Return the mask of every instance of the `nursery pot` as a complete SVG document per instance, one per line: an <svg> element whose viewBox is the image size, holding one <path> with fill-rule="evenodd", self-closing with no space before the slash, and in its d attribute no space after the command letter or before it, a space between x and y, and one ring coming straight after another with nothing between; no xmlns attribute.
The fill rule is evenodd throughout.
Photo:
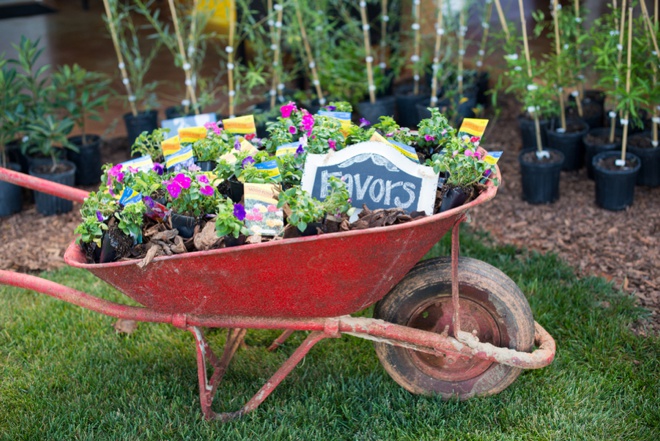
<svg viewBox="0 0 660 441"><path fill-rule="evenodd" d="M87 144L83 144L82 136L69 137L69 141L78 147L78 152L71 150L67 150L67 159L76 165L76 172L75 179L76 185L91 185L99 183L102 172L101 168L102 166L100 147L101 141L101 137L97 135L86 135Z"/></svg>
<svg viewBox="0 0 660 441"><path fill-rule="evenodd" d="M179 235L185 239L192 237L194 233L194 228L196 224L196 220L194 217L190 216L181 215L176 213L171 213L171 221L173 228L178 229Z"/></svg>
<svg viewBox="0 0 660 441"><path fill-rule="evenodd" d="M21 140L13 140L5 145L5 152L9 163L17 163L20 167L19 171L23 173L27 173L29 169L28 158L21 152Z"/></svg>
<svg viewBox="0 0 660 441"><path fill-rule="evenodd" d="M210 161L198 161L196 164L201 170L206 172L214 170L217 164L216 161L208 160Z"/></svg>
<svg viewBox="0 0 660 441"><path fill-rule="evenodd" d="M12 214L20 212L22 207L22 187L4 181L0 181L0 217L8 216ZM20 165L18 164L10 162L6 164L8 169L20 172Z"/></svg>
<svg viewBox="0 0 660 441"><path fill-rule="evenodd" d="M487 94L489 90L489 83L490 77L489 72L485 71L475 71L476 78L474 82L476 89L476 103L485 107L489 104L489 99Z"/></svg>
<svg viewBox="0 0 660 441"><path fill-rule="evenodd" d="M189 112L185 114L183 106L170 106L165 109L165 113L166 119L171 119L188 116L194 116L195 113L190 106L189 108Z"/></svg>
<svg viewBox="0 0 660 441"><path fill-rule="evenodd" d="M243 197L244 191L244 184L236 179L236 178L232 176L228 180L230 188L230 196L231 200L235 203L240 203Z"/></svg>
<svg viewBox="0 0 660 441"><path fill-rule="evenodd" d="M523 149L528 149L537 148L537 142L535 124L534 119L521 115L517 117L518 119L522 140L522 145ZM549 124L549 121L545 119L539 119L542 147L547 147L548 143L547 132Z"/></svg>
<svg viewBox="0 0 660 441"><path fill-rule="evenodd" d="M158 128L158 114L157 110L151 110L140 112L135 117L132 113L128 113L123 116L127 132L129 147L132 147L136 139L142 132L146 131L150 133Z"/></svg>
<svg viewBox="0 0 660 441"><path fill-rule="evenodd" d="M641 166L637 178L637 185L652 187L660 186L660 145L653 148L652 141L652 132L648 131L628 137L628 151L639 157L641 161Z"/></svg>
<svg viewBox="0 0 660 441"><path fill-rule="evenodd" d="M581 100L583 112L583 116L581 118L589 125L590 129L599 128L603 127L605 114L604 110L605 94L599 90L586 90ZM575 96L569 95L568 100L571 105L567 108L570 109L571 115L578 116L577 108L575 106Z"/></svg>
<svg viewBox="0 0 660 441"><path fill-rule="evenodd" d="M308 224L305 230L301 232L299 231L301 236L314 236L318 234L317 228L323 231L327 231L327 228L325 224L321 222L314 222Z"/></svg>
<svg viewBox="0 0 660 441"><path fill-rule="evenodd" d="M626 167L619 167L614 165L614 161L621 158L621 152L603 152L593 157L592 162L594 169L596 200L597 205L607 210L614 211L622 210L633 204L634 190L637 178L641 165L641 160L635 155L631 153L626 153Z"/></svg>
<svg viewBox="0 0 660 441"><path fill-rule="evenodd" d="M369 101L360 102L358 105L358 110L362 117L369 121L372 125L378 123L380 116L387 116L394 117L396 106L396 98L393 96L388 96L386 97L377 98L373 104Z"/></svg>
<svg viewBox="0 0 660 441"><path fill-rule="evenodd" d="M555 201L559 198L559 189L560 173L564 158L563 154L559 151L551 149L544 150L550 153L550 158L544 158L539 160L536 155L536 149L527 149L520 153L518 158L521 169L522 189L523 200L531 204L536 204L551 203Z"/></svg>
<svg viewBox="0 0 660 441"><path fill-rule="evenodd" d="M28 173L33 176L69 186L73 186L75 182L76 165L69 161L63 160L58 162L58 167L55 172L51 172L50 168L52 163L41 165L32 165ZM37 211L45 216L70 212L73 207L73 202L53 196L45 193L35 192L35 199Z"/></svg>
<svg viewBox="0 0 660 441"><path fill-rule="evenodd" d="M629 121L628 130L628 135L644 132L647 128L649 122L648 113L645 109L638 109L638 116L641 121L641 125L633 125L632 117ZM615 128L618 130L623 130L623 126L621 124L621 115L619 114L615 119ZM609 116L609 112L606 112L605 119L606 123L605 124L606 127L611 127L611 119Z"/></svg>
<svg viewBox="0 0 660 441"><path fill-rule="evenodd" d="M398 124L403 127L416 128L420 120L417 110L417 104L430 101L430 97L428 91L421 87L419 94L414 94L414 84L407 83L395 88L396 110Z"/></svg>
<svg viewBox="0 0 660 441"><path fill-rule="evenodd" d="M420 121L423 119L427 119L431 117L431 111L428 109L431 107L430 98L416 104L417 114ZM436 106L441 113L445 114L449 108L451 104L449 99L445 98L442 98L437 101Z"/></svg>
<svg viewBox="0 0 660 441"><path fill-rule="evenodd" d="M587 134L589 129L588 125L584 122L580 120L569 120L566 124L567 130L563 133L559 132L559 127L547 131L548 146L563 153L565 159L562 168L565 171L571 171L578 170L582 167L584 158L584 146L582 142L583 136Z"/></svg>
<svg viewBox="0 0 660 441"><path fill-rule="evenodd" d="M239 246L245 244L247 237L242 234L237 238L231 235L228 235L224 236L224 241L225 247L232 247Z"/></svg>
<svg viewBox="0 0 660 441"><path fill-rule="evenodd" d="M268 133L266 130L268 120L266 120L259 118L260 121L256 121L256 136L261 139L268 137ZM257 113L263 113L270 112L271 108L270 103L271 102L266 101L254 104L254 109L260 111ZM255 120L257 119L255 115Z"/></svg>
<svg viewBox="0 0 660 441"><path fill-rule="evenodd" d="M615 130L615 141L611 143L609 141L610 129L601 127L596 129L591 129L587 134L583 136L583 143L585 147L585 166L587 170L587 175L589 179L594 179L592 160L595 155L602 152L607 151L619 150L621 143L621 130Z"/></svg>
<svg viewBox="0 0 660 441"><path fill-rule="evenodd" d="M450 187L443 196L441 204L439 211L442 212L461 206L467 202L473 193L471 189L467 189L463 187Z"/></svg>

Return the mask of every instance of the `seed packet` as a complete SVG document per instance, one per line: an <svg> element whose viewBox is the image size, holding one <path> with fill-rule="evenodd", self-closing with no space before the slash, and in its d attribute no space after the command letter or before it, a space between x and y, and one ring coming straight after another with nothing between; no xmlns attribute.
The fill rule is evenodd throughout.
<svg viewBox="0 0 660 441"><path fill-rule="evenodd" d="M281 182L281 177L280 172L276 160L270 160L260 163L253 165L257 169L266 171L270 179L276 182Z"/></svg>
<svg viewBox="0 0 660 441"><path fill-rule="evenodd" d="M384 137L375 131L370 140L371 141L380 142L389 145L408 158L414 162L419 163L419 161L416 150L412 147L402 143L393 140L389 140Z"/></svg>
<svg viewBox="0 0 660 441"><path fill-rule="evenodd" d="M165 160L168 171L174 171L178 170L182 168L187 168L195 164L195 158L193 155L192 145L187 146L182 148L177 152L171 155L165 156Z"/></svg>
<svg viewBox="0 0 660 441"><path fill-rule="evenodd" d="M279 191L277 186L273 184L262 184L246 183L244 186L244 202L246 214L245 220L245 224L251 235L257 234L263 236L282 236L284 227L283 216L283 211L277 207Z"/></svg>
<svg viewBox="0 0 660 441"><path fill-rule="evenodd" d="M226 153L219 157L220 160L225 160L227 163L232 164L236 162L236 153L240 151L241 152L248 152L250 156L258 153L258 149L246 139L242 137L237 137L237 141L240 148L239 150L233 150Z"/></svg>
<svg viewBox="0 0 660 441"><path fill-rule="evenodd" d="M229 133L238 134L245 134L256 133L256 127L253 114L239 117L222 120L223 125L224 129Z"/></svg>
<svg viewBox="0 0 660 441"><path fill-rule="evenodd" d="M140 171L148 171L152 170L154 164L150 156L143 156L138 158L133 159L121 163L122 170L130 170L131 168Z"/></svg>

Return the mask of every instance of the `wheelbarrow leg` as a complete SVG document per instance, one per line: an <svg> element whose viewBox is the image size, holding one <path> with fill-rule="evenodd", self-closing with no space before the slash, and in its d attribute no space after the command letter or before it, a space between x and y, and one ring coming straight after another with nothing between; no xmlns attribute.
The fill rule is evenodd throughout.
<svg viewBox="0 0 660 441"><path fill-rule="evenodd" d="M274 339L273 343L266 349L271 352L275 351L278 347L285 343L286 341L295 331L290 329L286 329L275 341Z"/></svg>

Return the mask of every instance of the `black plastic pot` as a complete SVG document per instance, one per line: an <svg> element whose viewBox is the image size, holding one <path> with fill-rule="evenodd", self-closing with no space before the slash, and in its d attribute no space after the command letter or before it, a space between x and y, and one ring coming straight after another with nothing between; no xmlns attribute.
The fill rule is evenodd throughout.
<svg viewBox="0 0 660 441"><path fill-rule="evenodd" d="M82 136L69 137L69 141L78 147L78 152L71 150L67 150L67 159L76 165L76 177L75 179L76 185L93 185L99 183L102 172L101 168L102 166L100 147L101 141L101 137L97 135L86 135L87 144L83 145Z"/></svg>
<svg viewBox="0 0 660 441"><path fill-rule="evenodd" d="M228 235L224 236L224 241L225 247L233 247L242 245L246 243L247 238L245 235L241 234L238 238L233 237L232 235Z"/></svg>
<svg viewBox="0 0 660 441"><path fill-rule="evenodd" d="M266 130L268 120L261 118L257 118L255 115L256 123L256 136L259 138L268 138L268 133ZM271 111L270 101L265 101L255 104L252 108L259 112L254 113L264 113Z"/></svg>
<svg viewBox="0 0 660 441"><path fill-rule="evenodd" d="M243 197L244 191L244 184L233 177L230 177L228 180L230 187L230 196L231 200L235 203L240 203Z"/></svg>
<svg viewBox="0 0 660 441"><path fill-rule="evenodd" d="M300 232L301 237L302 236L314 236L318 234L318 230L316 229L319 229L324 232L327 232L327 228L325 224L321 222L312 222L314 223L309 223L304 231Z"/></svg>
<svg viewBox="0 0 660 441"><path fill-rule="evenodd" d="M660 186L660 146L654 148L651 143L652 139L652 132L644 132L630 137L628 141L628 151L633 154L639 157L641 161L641 166L637 178L637 185L652 187L656 187ZM635 138L646 138L645 141L648 147L642 147L634 145Z"/></svg>
<svg viewBox="0 0 660 441"><path fill-rule="evenodd" d="M194 228L196 224L196 220L194 217L190 216L181 215L176 213L171 213L171 219L172 227L178 230L180 236L187 239L193 236L194 232Z"/></svg>
<svg viewBox="0 0 660 441"><path fill-rule="evenodd" d="M605 93L599 90L586 90L581 100L583 111L583 115L582 119L589 125L590 129L600 128L604 126L604 122L605 110L604 112ZM569 103L573 103L568 107L572 115L578 116L577 108L575 106L575 97L569 95Z"/></svg>
<svg viewBox="0 0 660 441"><path fill-rule="evenodd" d="M490 100L487 94L490 88L489 83L490 77L489 72L485 71L475 71L476 78L474 81L476 88L476 103L485 107L489 104Z"/></svg>
<svg viewBox="0 0 660 441"><path fill-rule="evenodd" d="M648 112L644 109L638 109L639 117L641 121L641 125L632 125L632 118L630 119L628 129L628 135L630 135L644 132L644 131L648 130L648 125L649 121ZM615 128L619 130L623 130L623 126L621 124L621 120L620 115L617 115L616 120ZM609 116L609 111L605 116L605 127L611 127L611 119Z"/></svg>
<svg viewBox="0 0 660 441"><path fill-rule="evenodd" d="M380 122L380 116L387 116L394 117L396 108L396 98L393 96L385 96L387 97L377 98L373 104L369 101L360 102L358 105L358 110L361 116L373 124Z"/></svg>
<svg viewBox="0 0 660 441"><path fill-rule="evenodd" d="M592 164L594 169L596 200L597 205L607 210L614 211L618 211L623 210L632 204L634 199L634 190L637 178L641 165L641 160L635 155L631 153L626 153L626 162L632 161L636 161L636 164L626 169L610 170L604 168L599 165L599 162L608 158L620 158L620 152L603 152L593 157Z"/></svg>
<svg viewBox="0 0 660 441"><path fill-rule="evenodd" d="M75 182L75 178L76 168L75 164L69 161L64 160L57 162L69 168L65 171L56 173L49 173L47 169L48 165L32 165L28 173L33 176L69 186L73 186ZM35 199L37 211L45 216L70 212L73 207L73 202L40 192L35 192Z"/></svg>
<svg viewBox="0 0 660 441"><path fill-rule="evenodd" d="M188 113L185 113L183 106L170 106L165 109L165 113L166 119L172 119L187 116L194 116L195 112L190 107Z"/></svg>
<svg viewBox="0 0 660 441"><path fill-rule="evenodd" d="M470 196L471 196L472 192L462 187L450 187L443 196L439 212L442 212L461 206L466 203Z"/></svg>
<svg viewBox="0 0 660 441"><path fill-rule="evenodd" d="M416 129L421 119L417 111L417 105L426 102L430 102L430 96L427 94L420 94L416 95L410 90L403 90L396 94L395 93L397 121L400 126Z"/></svg>
<svg viewBox="0 0 660 441"><path fill-rule="evenodd" d="M141 112L135 117L132 113L128 113L123 116L127 132L128 142L131 147L134 143L136 138L143 132L146 131L150 133L154 130L158 128L158 114L157 110L151 110L147 111Z"/></svg>
<svg viewBox="0 0 660 441"><path fill-rule="evenodd" d="M22 140L13 140L5 145L5 150L8 162L17 164L20 166L20 170L16 170L23 173L27 173L29 169L29 164L26 156L22 153L21 148Z"/></svg>
<svg viewBox="0 0 660 441"><path fill-rule="evenodd" d="M529 157L529 153L535 155L536 149L527 149L520 153L518 158L521 169L522 189L523 200L531 204L538 204L551 203L555 201L559 198L559 191L560 173L564 158L563 154L557 150L546 149L555 160L554 161L540 162L534 160L535 156Z"/></svg>
<svg viewBox="0 0 660 441"><path fill-rule="evenodd" d="M574 125L578 124L582 127L579 131L560 133L557 128L547 130L548 147L562 152L565 158L562 168L563 171L571 171L578 170L583 166L584 154L584 146L582 140L589 130L589 126L581 120L575 120L571 121L567 121L567 125Z"/></svg>
<svg viewBox="0 0 660 441"><path fill-rule="evenodd" d="M52 165L52 158L49 156L34 156L26 153L25 157L28 165L27 172L33 167L45 165ZM58 149L55 155L58 160L66 160L66 151L63 149Z"/></svg>
<svg viewBox="0 0 660 441"><path fill-rule="evenodd" d="M459 100L457 96L454 105L457 105L456 121L453 124L459 128L464 118L472 118L476 115L473 110L476 104L476 92L472 89L463 97L468 99L466 100ZM428 109L430 106L430 98L416 105L418 116L420 120L430 118L432 113ZM452 104L449 98L442 98L436 103L436 107L444 114L448 112Z"/></svg>
<svg viewBox="0 0 660 441"><path fill-rule="evenodd" d="M518 119L522 140L522 146L523 150L537 148L537 144L535 124L534 120L521 115ZM544 148L548 146L547 132L549 125L549 121L544 119L539 120L542 146Z"/></svg>
<svg viewBox="0 0 660 441"><path fill-rule="evenodd" d="M417 113L419 120L431 118L431 112L429 109L431 106L429 99L416 104ZM443 98L438 100L436 106L440 111L441 113L445 114L448 110L451 104L449 99Z"/></svg>
<svg viewBox="0 0 660 441"><path fill-rule="evenodd" d="M217 164L215 161L199 161L195 164L199 167L200 167L201 171L213 171L215 168Z"/></svg>
<svg viewBox="0 0 660 441"><path fill-rule="evenodd" d="M620 150L620 142L607 143L603 144L594 143L589 140L589 135L601 137L609 137L610 129L601 127L596 129L590 129L588 133L583 136L583 142L585 149L585 165L588 178L593 180L594 178L592 161L593 157L599 153L606 151ZM620 131L615 131L615 135L620 137L621 133Z"/></svg>
<svg viewBox="0 0 660 441"><path fill-rule="evenodd" d="M0 181L0 217L8 216L20 212L22 208L22 187L4 181ZM20 165L12 162L6 164L8 169L20 172Z"/></svg>

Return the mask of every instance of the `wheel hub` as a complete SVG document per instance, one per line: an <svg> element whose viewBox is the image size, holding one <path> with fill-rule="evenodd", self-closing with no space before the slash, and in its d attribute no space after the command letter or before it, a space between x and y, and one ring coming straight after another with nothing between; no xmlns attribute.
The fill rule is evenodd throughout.
<svg viewBox="0 0 660 441"><path fill-rule="evenodd" d="M444 354L437 356L409 349L408 353L415 365L426 374L437 379L445 381L461 381L475 377L484 372L491 366L492 362L474 357L460 356L452 354ZM468 332L476 331L476 335L481 342L487 342L497 346L500 344L500 332L495 320L488 310L478 303L462 297L459 301L460 307L460 314L461 330ZM453 336L451 324L454 310L450 296L444 296L435 298L421 305L413 312L407 325L414 328L440 333L448 326L449 335Z"/></svg>

